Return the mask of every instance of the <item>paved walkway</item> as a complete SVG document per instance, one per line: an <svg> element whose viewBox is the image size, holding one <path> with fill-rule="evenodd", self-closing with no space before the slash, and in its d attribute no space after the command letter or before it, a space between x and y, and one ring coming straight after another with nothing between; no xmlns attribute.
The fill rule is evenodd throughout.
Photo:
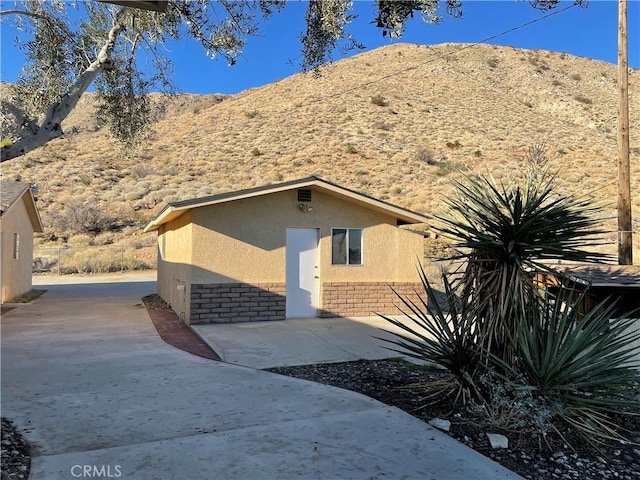
<svg viewBox="0 0 640 480"><path fill-rule="evenodd" d="M222 358L192 329L180 321L176 313L169 309L152 308L148 308L149 315L156 329L160 336L166 343L184 351L205 358L218 361Z"/></svg>
<svg viewBox="0 0 640 480"><path fill-rule="evenodd" d="M155 290L155 283L142 281L122 283L50 285L46 294L35 302L15 309L2 317L2 413L15 421L33 447L31 480L76 479L80 467L125 479L329 479L357 479L390 478L454 480L483 479L515 479L520 477L405 413L353 392L194 356L165 344L159 337L140 299Z"/></svg>

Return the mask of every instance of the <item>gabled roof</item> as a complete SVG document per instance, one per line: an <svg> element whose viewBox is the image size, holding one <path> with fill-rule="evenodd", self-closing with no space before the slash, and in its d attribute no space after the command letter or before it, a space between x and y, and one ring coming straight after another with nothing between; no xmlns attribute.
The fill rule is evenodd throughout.
<svg viewBox="0 0 640 480"><path fill-rule="evenodd" d="M20 199L24 197L27 211L34 230L34 232L43 232L43 226L37 209L35 204L35 200L29 184L12 181L0 181L0 217L5 215Z"/></svg>
<svg viewBox="0 0 640 480"><path fill-rule="evenodd" d="M312 187L326 194L343 198L371 209L396 217L398 224L405 224L426 223L429 218L420 214L391 204L313 176L305 178L272 185L268 185L189 200L171 203L165 206L149 223L143 231L147 232L157 230L160 226L177 218L191 209L276 193L289 190Z"/></svg>

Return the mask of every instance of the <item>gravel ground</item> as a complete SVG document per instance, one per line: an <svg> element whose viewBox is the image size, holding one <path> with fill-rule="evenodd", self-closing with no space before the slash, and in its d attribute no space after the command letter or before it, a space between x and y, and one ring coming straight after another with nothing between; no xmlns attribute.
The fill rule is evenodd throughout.
<svg viewBox="0 0 640 480"><path fill-rule="evenodd" d="M625 427L630 430L628 437L633 439L635 443L622 444L618 442L597 451L569 432L562 432L574 450L559 438L548 438L551 449L543 444L541 449L536 438L530 434L483 427L481 419L467 411L457 410L452 411L451 400L425 406L424 390L415 388L416 383L432 383L450 378L446 372L418 367L406 362L395 360L378 360L267 369L273 372L349 389L369 396L389 405L399 408L427 422L435 418L451 421L450 435L515 472L530 480L549 480L553 479L572 480L604 480L611 479L640 480L640 417L623 419ZM503 433L509 440L509 447L504 449L491 449L486 433Z"/></svg>
<svg viewBox="0 0 640 480"><path fill-rule="evenodd" d="M29 475L31 459L28 446L11 421L5 417L1 417L1 480L20 480L27 479Z"/></svg>

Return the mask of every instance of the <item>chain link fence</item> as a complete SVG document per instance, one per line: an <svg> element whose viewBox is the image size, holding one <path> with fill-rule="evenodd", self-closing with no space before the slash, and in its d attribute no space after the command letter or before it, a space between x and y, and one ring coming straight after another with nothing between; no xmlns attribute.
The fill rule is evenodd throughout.
<svg viewBox="0 0 640 480"><path fill-rule="evenodd" d="M156 251L155 246L142 246L137 244L131 245L79 246L64 246L41 248L35 247L33 253L32 273L36 275L41 274L48 274L61 275L83 273L108 273L152 269L156 269Z"/></svg>

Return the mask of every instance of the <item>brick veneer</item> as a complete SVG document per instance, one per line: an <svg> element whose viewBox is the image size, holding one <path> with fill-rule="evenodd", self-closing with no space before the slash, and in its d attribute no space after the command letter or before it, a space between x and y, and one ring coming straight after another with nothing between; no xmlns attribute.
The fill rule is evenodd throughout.
<svg viewBox="0 0 640 480"><path fill-rule="evenodd" d="M284 283L257 284L253 285L241 283L224 283L222 284L193 284L191 288L191 305L190 324L217 323L224 323L250 321L285 320L285 299L286 289Z"/></svg>
<svg viewBox="0 0 640 480"><path fill-rule="evenodd" d="M352 316L370 316L376 314L394 315L400 313L395 305L401 305L401 301L391 289L392 286L399 294L416 302L418 298L415 292L420 292L424 290L421 283L405 282L328 282L322 284L322 300L323 306L320 313L320 317Z"/></svg>

